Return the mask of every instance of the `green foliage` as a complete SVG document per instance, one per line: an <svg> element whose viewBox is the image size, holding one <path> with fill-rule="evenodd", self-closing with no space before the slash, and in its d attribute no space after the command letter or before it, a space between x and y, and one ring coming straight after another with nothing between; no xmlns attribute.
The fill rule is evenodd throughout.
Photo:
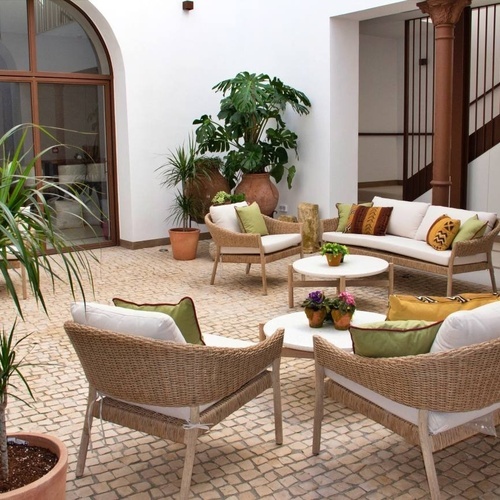
<svg viewBox="0 0 500 500"><path fill-rule="evenodd" d="M338 243L334 243L328 242L323 244L320 250L321 255L329 254L338 255L340 254L344 256L348 254L349 252L348 247L344 245Z"/></svg>
<svg viewBox="0 0 500 500"><path fill-rule="evenodd" d="M235 203L245 201L246 196L245 193L230 194L224 191L218 191L211 201L214 204L221 204L229 202L230 203Z"/></svg>
<svg viewBox="0 0 500 500"><path fill-rule="evenodd" d="M213 87L215 91L223 94L218 115L219 123L206 114L193 122L197 126L196 137L201 154L208 151L226 153L223 173L233 188L237 173L261 173L268 172L278 182L283 178L286 169L288 186L290 189L296 170L294 165L286 166L289 160L288 151L293 150L297 156L297 135L286 126L282 115L288 105L299 115L308 114L311 103L305 94L285 84L276 77L272 78L264 74L259 75L241 72L231 79L222 81Z"/></svg>

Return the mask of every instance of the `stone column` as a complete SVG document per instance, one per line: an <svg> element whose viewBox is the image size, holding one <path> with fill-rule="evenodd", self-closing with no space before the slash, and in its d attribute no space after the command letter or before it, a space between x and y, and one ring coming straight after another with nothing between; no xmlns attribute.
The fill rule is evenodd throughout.
<svg viewBox="0 0 500 500"><path fill-rule="evenodd" d="M303 223L303 249L304 253L313 253L319 250L320 231L319 208L317 204L305 203L300 203L298 206L298 220Z"/></svg>
<svg viewBox="0 0 500 500"><path fill-rule="evenodd" d="M459 21L463 9L471 4L471 0L427 0L416 4L424 14L429 14L435 27L435 90L433 163L432 202L435 205L449 206L451 146L452 134L453 55L454 35L455 24Z"/></svg>

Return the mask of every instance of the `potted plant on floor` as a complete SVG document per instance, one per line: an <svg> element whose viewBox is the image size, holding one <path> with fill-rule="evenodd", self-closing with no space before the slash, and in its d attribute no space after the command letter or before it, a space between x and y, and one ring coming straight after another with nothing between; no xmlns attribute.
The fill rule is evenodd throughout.
<svg viewBox="0 0 500 500"><path fill-rule="evenodd" d="M2 156L0 163L0 268L5 284L19 316L23 319L23 308L12 277L9 271L13 257L25 268L27 281L37 303L47 313L47 309L40 281L42 273L55 285L56 281L67 281L75 298L77 289L85 301L84 276L93 284L89 258L92 254L67 251L76 249L56 231L53 210L48 202L47 193L53 196L58 194L81 204L83 210L89 210L75 194L41 178L33 177L36 163L49 148L43 151L30 160L31 151L25 151L26 137L29 132L44 134L58 146L62 147L48 131L40 127L23 124L13 128L0 137L0 149ZM27 485L19 487L19 479L30 478L30 474L23 469L19 472L11 472L15 461L9 450L15 445L7 445L6 412L8 396L25 401L12 390L16 388L11 379L16 376L20 377L30 396L32 395L27 381L20 372L24 360L19 358L19 347L29 334L15 340L16 322L8 334L3 332L0 342L0 480L2 491L13 490L0 494L0 498L35 498L39 500L56 500L65 498L67 455L66 447L59 439L34 433L25 433L9 435L28 454L23 459L24 465L31 465L30 445L47 449L56 455L56 465L46 475ZM59 256L54 260L49 251Z"/></svg>
<svg viewBox="0 0 500 500"><path fill-rule="evenodd" d="M338 266L343 260L344 256L349 253L347 246L338 243L328 242L323 244L320 250L321 255L326 255L328 265L333 266Z"/></svg>
<svg viewBox="0 0 500 500"><path fill-rule="evenodd" d="M166 158L166 162L156 169L162 174L162 185L168 188L176 188L174 201L170 208L170 213L166 219L181 226L168 229L174 260L193 260L196 256L200 232L199 228L190 228L190 218L201 218L200 206L197 202L192 190L185 189L188 183L194 184L196 179L196 165L199 158L194 138L190 137L187 144L177 147L174 151L170 151Z"/></svg>
<svg viewBox="0 0 500 500"><path fill-rule="evenodd" d="M254 74L247 72L241 72L231 79L222 81L212 88L217 92L222 92L223 96L220 102L220 110L217 116L219 123L206 114L193 122L198 126L195 132L200 152L226 152L224 174L229 181L231 189L235 186L237 175L242 173L242 179L235 192L244 192L249 203L257 201L262 213L271 216L278 202L278 190L270 180L271 176L277 184L282 179L286 171L287 184L290 189L296 170L294 165L288 165L290 149L297 154L297 134L288 128L283 118L283 114L288 105L300 115L308 114L311 103L304 93L284 84L280 79L263 74Z"/></svg>

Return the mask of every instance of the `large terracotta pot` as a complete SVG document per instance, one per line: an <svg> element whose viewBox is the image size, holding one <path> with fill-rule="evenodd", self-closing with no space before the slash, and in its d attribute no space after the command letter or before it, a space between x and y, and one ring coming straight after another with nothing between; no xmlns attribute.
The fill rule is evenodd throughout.
<svg viewBox="0 0 500 500"><path fill-rule="evenodd" d="M173 258L177 260L192 260L196 258L197 248L199 239L200 231L198 228L189 228L185 229L179 228L173 228L169 230L170 242L172 246L172 250Z"/></svg>
<svg viewBox="0 0 500 500"><path fill-rule="evenodd" d="M66 497L66 478L68 462L68 456L67 449L63 442L56 437L37 433L16 433L8 436L13 437L26 441L31 445L46 448L57 456L59 460L53 469L36 481L21 488L0 494L0 500L64 500Z"/></svg>
<svg viewBox="0 0 500 500"><path fill-rule="evenodd" d="M234 193L245 193L246 197L246 201L250 204L256 201L260 208L261 213L272 217L278 203L279 197L279 193L277 188L271 180L269 173L260 173L258 174L243 174L241 182L236 187Z"/></svg>
<svg viewBox="0 0 500 500"><path fill-rule="evenodd" d="M206 174L199 174L194 181L190 181L186 183L185 192L186 196L193 197L193 205L197 216L191 217L198 223L204 223L204 217L209 211L211 201L217 192L222 191L229 192L230 190L228 181L224 178L217 168L207 168Z"/></svg>

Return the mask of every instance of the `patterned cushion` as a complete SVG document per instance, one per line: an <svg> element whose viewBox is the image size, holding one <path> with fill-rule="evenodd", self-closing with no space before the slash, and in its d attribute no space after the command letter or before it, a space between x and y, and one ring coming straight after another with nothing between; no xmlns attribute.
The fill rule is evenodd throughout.
<svg viewBox="0 0 500 500"><path fill-rule="evenodd" d="M372 207L358 206L355 210L346 227L344 232L348 233L367 234L379 236L385 235L393 207Z"/></svg>
<svg viewBox="0 0 500 500"><path fill-rule="evenodd" d="M443 251L449 249L460 228L460 220L452 218L446 215L442 215L430 226L426 239L427 243L436 250Z"/></svg>
<svg viewBox="0 0 500 500"><path fill-rule="evenodd" d="M390 295L389 300L389 308L387 314L387 320L399 320L420 319L430 321L438 321L443 320L450 314L456 311L463 310L470 310L498 300L500 299L499 294L487 293L465 293L451 297L433 296Z"/></svg>
<svg viewBox="0 0 500 500"><path fill-rule="evenodd" d="M336 207L338 211L338 226L336 231L340 232L344 232L346 226L350 218L352 221L352 216L354 213L356 208L361 205L362 206L370 207L374 205L371 201L366 203L358 204L337 203Z"/></svg>

